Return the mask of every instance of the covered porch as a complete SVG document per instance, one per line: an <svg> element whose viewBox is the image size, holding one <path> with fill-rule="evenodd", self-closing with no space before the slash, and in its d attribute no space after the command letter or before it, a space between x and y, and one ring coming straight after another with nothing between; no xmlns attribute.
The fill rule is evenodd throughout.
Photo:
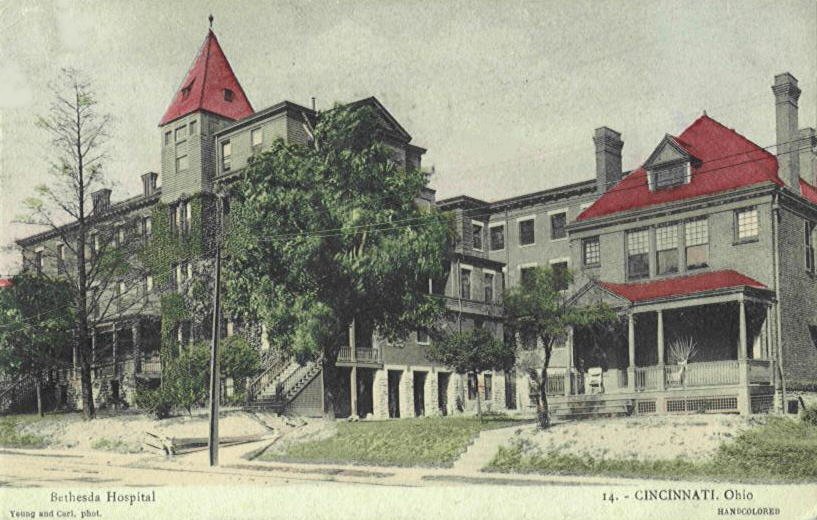
<svg viewBox="0 0 817 520"><path fill-rule="evenodd" d="M617 284L593 281L576 296L585 300L604 301L618 309L621 321L601 327L585 327L570 331L566 342L567 362L561 374L554 374L553 395L570 400L580 396L585 399L630 399L635 412L650 413L709 411L752 413L767 411L771 407L775 381L774 353L775 347L773 293L759 283L732 270L643 283Z"/></svg>

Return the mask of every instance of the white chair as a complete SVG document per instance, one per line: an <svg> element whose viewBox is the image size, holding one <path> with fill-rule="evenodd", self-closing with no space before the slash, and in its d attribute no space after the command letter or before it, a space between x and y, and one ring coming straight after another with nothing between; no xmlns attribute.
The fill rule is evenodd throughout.
<svg viewBox="0 0 817 520"><path fill-rule="evenodd" d="M597 394L604 393L603 374L603 369L600 367L590 367L587 372L587 385L590 390L590 394Z"/></svg>

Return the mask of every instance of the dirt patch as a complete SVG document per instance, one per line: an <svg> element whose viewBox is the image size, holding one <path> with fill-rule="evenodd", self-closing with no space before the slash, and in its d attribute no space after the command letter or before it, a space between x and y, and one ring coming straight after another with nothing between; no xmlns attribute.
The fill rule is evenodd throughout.
<svg viewBox="0 0 817 520"><path fill-rule="evenodd" d="M140 414L123 414L99 417L92 421L84 421L80 414L67 414L50 417L21 427L21 432L40 435L50 439L49 446L53 448L73 448L85 450L91 449L124 453L137 453L143 450L143 441L145 432L151 432L157 435L167 437L207 437L209 430L208 418L206 414L182 416L159 420ZM259 418L254 414L242 411L235 411L222 414L219 421L219 432L221 436L270 435L276 426L283 427L283 420L273 416Z"/></svg>
<svg viewBox="0 0 817 520"><path fill-rule="evenodd" d="M525 429L514 436L512 443L520 442L525 449L546 454L566 454L590 457L594 459L620 459L653 460L683 458L690 460L704 460L710 458L722 443L733 438L741 431L765 423L765 416L709 415L688 416L633 417L567 422L554 425L548 430Z"/></svg>

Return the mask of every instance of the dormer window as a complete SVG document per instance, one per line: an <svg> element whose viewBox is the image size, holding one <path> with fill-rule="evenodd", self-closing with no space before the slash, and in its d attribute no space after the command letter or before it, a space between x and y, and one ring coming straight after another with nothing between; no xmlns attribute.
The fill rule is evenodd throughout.
<svg viewBox="0 0 817 520"><path fill-rule="evenodd" d="M224 89L223 92L224 100L228 102L232 102L234 98L234 92L230 89Z"/></svg>
<svg viewBox="0 0 817 520"><path fill-rule="evenodd" d="M691 182L692 166L698 162L696 158L688 152L685 145L675 137L667 135L662 141L644 164L644 168L648 173L647 177L650 191L656 191L674 188Z"/></svg>
<svg viewBox="0 0 817 520"><path fill-rule="evenodd" d="M654 191L672 188L688 183L690 179L690 167L689 163L679 163L681 164L663 165L650 172L652 189Z"/></svg>
<svg viewBox="0 0 817 520"><path fill-rule="evenodd" d="M181 89L181 96L183 100L188 98L191 92L193 84L195 80L195 78L192 80L186 85Z"/></svg>

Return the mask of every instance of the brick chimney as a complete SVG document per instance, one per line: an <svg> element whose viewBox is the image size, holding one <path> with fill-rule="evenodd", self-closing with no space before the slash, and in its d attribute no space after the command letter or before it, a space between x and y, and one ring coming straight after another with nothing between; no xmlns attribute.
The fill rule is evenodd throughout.
<svg viewBox="0 0 817 520"><path fill-rule="evenodd" d="M620 180L622 176L622 158L621 153L623 146L623 142L621 139L621 134L607 127L596 128L593 139L595 146L596 161L597 191L599 195L608 190Z"/></svg>
<svg viewBox="0 0 817 520"><path fill-rule="evenodd" d="M94 192L91 194L93 206L93 213L97 214L105 212L110 206L110 200L111 190L104 188Z"/></svg>
<svg viewBox="0 0 817 520"><path fill-rule="evenodd" d="M800 136L798 118L798 100L801 92L797 85L797 79L789 73L784 73L775 76L772 89L775 96L776 108L776 135L779 175L789 189L800 194L800 154L798 150L800 143Z"/></svg>
<svg viewBox="0 0 817 520"><path fill-rule="evenodd" d="M143 184L143 196L148 197L156 193L157 185L158 174L154 172L147 172L141 176Z"/></svg>

